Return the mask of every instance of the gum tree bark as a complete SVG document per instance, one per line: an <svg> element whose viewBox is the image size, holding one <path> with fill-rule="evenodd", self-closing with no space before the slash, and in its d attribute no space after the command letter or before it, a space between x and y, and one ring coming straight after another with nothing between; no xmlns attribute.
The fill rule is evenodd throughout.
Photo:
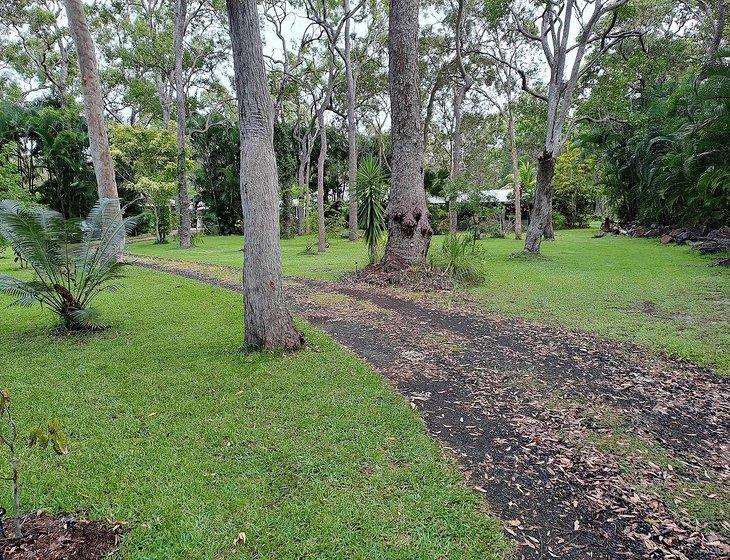
<svg viewBox="0 0 730 560"><path fill-rule="evenodd" d="M87 122L92 160L97 183L97 191L100 199L105 198L116 200L116 209L120 208L113 161L111 156L107 129L104 117L104 109L101 84L93 39L90 32L82 0L64 0L69 26L76 48L79 63L84 101L84 111ZM120 261L123 257L124 245L122 236L120 244L112 249Z"/></svg>
<svg viewBox="0 0 730 560"><path fill-rule="evenodd" d="M344 32L344 59L347 89L347 123L348 145L348 185L349 205L348 228L350 241L357 241L359 236L357 215L358 211L358 203L356 190L357 178L357 136L355 114L355 79L353 73L351 54L350 17L346 17ZM346 14L350 11L350 0L344 0L343 7Z"/></svg>
<svg viewBox="0 0 730 560"><path fill-rule="evenodd" d="M530 27L524 25L520 15L512 10L512 15L519 32L528 39L540 45L547 65L550 71L550 76L545 93L538 92L528 86L526 72L500 57L498 60L518 73L522 81L522 89L547 104L546 134L544 149L539 157L534 208L528 229L524 250L528 253L539 253L542 237L553 239L552 214L553 177L556 161L569 132L576 121L571 114L573 100L579 81L607 51L629 37L641 37L642 31L616 28L620 21L615 12L629 0L552 0L541 10L533 12L533 27L539 30L536 34Z"/></svg>
<svg viewBox="0 0 730 560"><path fill-rule="evenodd" d="M452 143L450 173L449 178L453 188L461 173L462 134L461 133L463 103L469 86L466 82L459 87L454 103L454 112L452 136ZM457 233L458 227L458 218L456 206L457 193L452 192L448 201L449 233L453 235Z"/></svg>
<svg viewBox="0 0 730 560"><path fill-rule="evenodd" d="M462 81L457 93L454 104L454 111L450 179L453 185L458 179L461 174L462 152L462 126L463 106L466 96L475 81L467 72L464 64L462 52L463 32L465 13L466 9L463 0L459 0L455 35L457 68ZM457 234L458 224L458 219L456 205L456 199L457 193L453 193L450 198L448 211L449 215L450 231L452 235Z"/></svg>
<svg viewBox="0 0 730 560"><path fill-rule="evenodd" d="M174 74L175 80L177 115L177 181L178 185L177 202L179 218L178 236L180 248L191 248L191 219L190 202L187 185L186 155L185 151L187 126L185 85L183 71L183 42L186 28L187 10L187 0L177 0L175 7L175 25L174 36L175 70Z"/></svg>
<svg viewBox="0 0 730 560"><path fill-rule="evenodd" d="M318 113L318 117L320 140L320 146L317 163L317 202L318 224L318 252L325 252L326 248L326 229L324 207L324 169L327 150L327 138L326 127L324 119L324 109Z"/></svg>
<svg viewBox="0 0 730 560"><path fill-rule="evenodd" d="M715 21L712 37L706 56L706 59L709 63L713 61L717 54L722 41L725 29L727 8L726 4L727 0L716 0Z"/></svg>
<svg viewBox="0 0 730 560"><path fill-rule="evenodd" d="M541 240L547 226L552 217L551 212L553 189L552 181L554 174L557 157L553 152L545 151L538 158L535 198L525 243L525 251L529 253L539 253Z"/></svg>
<svg viewBox="0 0 730 560"><path fill-rule="evenodd" d="M521 179L519 169L519 162L516 139L514 117L510 101L508 99L507 106L508 134L509 136L514 192L515 230L515 239L520 240L522 236L521 203Z"/></svg>
<svg viewBox="0 0 730 560"><path fill-rule="evenodd" d="M326 110L330 107L334 85L335 72L334 67L334 61L331 60L329 66L327 88L321 105L316 114L320 137L320 147L317 164L317 201L318 223L318 252L325 252L326 248L326 229L324 207L324 177L326 156L328 147L326 125L324 116Z"/></svg>
<svg viewBox="0 0 730 560"><path fill-rule="evenodd" d="M302 346L304 340L286 309L283 290L279 238L278 179L273 142L273 108L264 65L256 0L226 0L233 49L234 75L239 109L240 131L240 183L245 235L243 277L245 312L245 346L249 348L295 350Z"/></svg>
<svg viewBox="0 0 730 560"><path fill-rule="evenodd" d="M430 226L423 181L423 163L424 153L421 108L419 93L420 84L418 62L419 5L418 0L392 0L389 15L389 80L391 104L392 154L391 188L386 218L388 230L388 238L382 263L384 270L398 270L417 264L424 263L433 232Z"/></svg>

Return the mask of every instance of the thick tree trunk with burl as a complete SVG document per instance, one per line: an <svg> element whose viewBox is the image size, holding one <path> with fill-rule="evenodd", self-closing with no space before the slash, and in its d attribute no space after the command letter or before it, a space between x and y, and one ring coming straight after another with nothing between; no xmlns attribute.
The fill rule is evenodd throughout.
<svg viewBox="0 0 730 560"><path fill-rule="evenodd" d="M235 82L239 108L240 130L240 182L245 234L243 280L245 311L245 346L251 348L296 350L303 344L303 337L296 328L285 304L282 282L281 259L279 240L278 178L273 142L273 106L269 91L263 58L256 0L227 0L227 4L233 52Z"/></svg>
<svg viewBox="0 0 730 560"><path fill-rule="evenodd" d="M87 122L91 154L97 185L99 199L108 198L116 201L116 209L120 209L113 161L111 156L107 129L104 117L104 109L101 84L93 39L90 32L82 0L64 0L69 26L76 48L79 63L84 101L84 111ZM118 246L111 248L119 261L123 259L124 244L122 239ZM121 211L115 214L121 217Z"/></svg>
<svg viewBox="0 0 730 560"><path fill-rule="evenodd" d="M542 238L549 220L551 219L551 209L553 185L552 181L555 169L556 162L556 158L552 153L544 152L538 159L538 163L535 196L535 200L526 238L524 251L528 253L539 254Z"/></svg>
<svg viewBox="0 0 730 560"><path fill-rule="evenodd" d="M187 248L191 247L191 219L190 202L187 185L186 155L185 151L186 141L186 103L185 86L183 72L183 41L185 32L187 13L187 0L177 0L175 14L174 48L175 54L175 82L177 110L177 182L178 186L177 201L179 220L178 234L180 248Z"/></svg>
<svg viewBox="0 0 730 560"><path fill-rule="evenodd" d="M418 0L392 0L389 15L389 78L391 105L392 141L393 146L390 196L387 212L388 239L382 264L384 270L399 270L415 264L424 263L433 232L430 225L423 182L423 161L424 155L420 101L419 94L418 43L419 24Z"/></svg>

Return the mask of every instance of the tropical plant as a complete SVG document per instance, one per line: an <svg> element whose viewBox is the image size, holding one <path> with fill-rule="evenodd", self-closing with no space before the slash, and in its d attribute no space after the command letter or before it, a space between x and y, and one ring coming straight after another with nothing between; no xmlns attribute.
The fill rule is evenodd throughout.
<svg viewBox="0 0 730 560"><path fill-rule="evenodd" d="M363 231L363 238L368 246L369 259L371 264L377 261L379 244L386 230L385 215L385 201L387 185L387 177L383 169L374 157L368 156L362 160L358 168L357 181L358 211L358 220L359 226Z"/></svg>
<svg viewBox="0 0 730 560"><path fill-rule="evenodd" d="M534 192L536 180L536 168L532 161L525 159L520 160L518 169L523 201L527 202L534 200ZM513 174L511 173L504 178L509 184L513 184L514 182Z"/></svg>
<svg viewBox="0 0 730 560"><path fill-rule="evenodd" d="M707 66L696 77L679 82L660 83L648 88L636 102L636 110L628 121L587 127L581 139L589 145L593 144L603 160L606 190L619 219L623 221L637 220L646 223L654 222L684 226L706 225L716 227L726 224L730 218L730 148L727 139L730 126L730 66L718 62Z"/></svg>
<svg viewBox="0 0 730 560"><path fill-rule="evenodd" d="M483 277L483 270L481 262L481 250L473 241L473 236L466 234L445 236L440 249L432 259L432 264L442 269L456 281L464 283L476 283Z"/></svg>
<svg viewBox="0 0 730 560"><path fill-rule="evenodd" d="M83 222L64 220L60 214L44 208L29 208L19 202L7 200L0 202L0 234L35 272L35 279L27 281L8 275L0 275L0 293L6 293L16 298L11 305L28 306L36 302L48 307L61 318L63 330L71 332L98 328L91 322L97 313L89 306L102 291L114 289L113 281L121 276L122 263L118 262L116 249L122 244L126 233L134 227L136 218L123 218L116 199L101 199Z"/></svg>

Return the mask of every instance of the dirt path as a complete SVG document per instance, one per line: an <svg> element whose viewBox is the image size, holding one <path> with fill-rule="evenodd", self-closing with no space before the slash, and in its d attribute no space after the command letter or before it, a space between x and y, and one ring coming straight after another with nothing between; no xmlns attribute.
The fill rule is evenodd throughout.
<svg viewBox="0 0 730 560"><path fill-rule="evenodd" d="M328 333L378 370L420 411L430 432L458 459L468 483L482 493L518 546L518 558L644 558L681 559L730 558L730 380L688 363L656 355L629 344L609 342L590 335L488 315L465 306L450 308L426 299L362 285L293 279L286 281L294 312ZM239 291L238 272L219 267L140 259L136 263Z"/></svg>

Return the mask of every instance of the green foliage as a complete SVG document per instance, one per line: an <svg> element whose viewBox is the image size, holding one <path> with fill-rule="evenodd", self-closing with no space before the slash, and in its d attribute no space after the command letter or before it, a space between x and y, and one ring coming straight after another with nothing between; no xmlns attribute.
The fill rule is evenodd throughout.
<svg viewBox="0 0 730 560"><path fill-rule="evenodd" d="M20 521L20 491L21 487L20 478L21 465L18 441L18 432L11 408L11 397L8 389L2 389L0 393L0 443L6 447L8 452L8 460L11 476L4 479L11 481L12 504L11 523L14 538L22 537L22 527ZM50 446L57 455L69 455L67 438L58 421L49 421L46 426L40 425L31 431L28 446L28 450L37 447L46 449Z"/></svg>
<svg viewBox="0 0 730 560"><path fill-rule="evenodd" d="M114 200L102 199L85 219L83 231L79 231L78 222L64 220L58 213L42 208L28 208L20 203L8 200L0 202L0 233L20 256L28 263L35 273L34 280L24 281L14 276L0 275L0 292L14 296L13 305L28 306L36 302L46 306L58 315L67 331L87 330L93 326L91 322L96 311L89 306L102 291L115 289L112 281L120 277L122 264L117 261L116 248L123 243L125 234L134 226L134 218L123 219Z"/></svg>
<svg viewBox="0 0 730 560"><path fill-rule="evenodd" d="M595 202L601 191L598 184L599 178L597 160L581 148L568 142L558 158L553 179L554 194L553 199L553 225L555 229L578 228L587 227L595 207Z"/></svg>
<svg viewBox="0 0 730 560"><path fill-rule="evenodd" d="M22 188L22 183L18 168L16 155L17 151L17 144L14 142L9 142L0 148L0 200L7 199L21 200L25 202L29 202L33 199L28 192ZM0 256L7 247L7 243L4 238L0 234Z"/></svg>
<svg viewBox="0 0 730 560"><path fill-rule="evenodd" d="M0 143L12 141L26 148L21 153L24 160L22 181L30 191L37 191L41 203L67 216L81 216L90 209L96 198L96 187L94 173L87 155L88 137L84 120L80 116L81 109L77 106L59 107L50 102L43 102L29 107L7 106L0 110Z"/></svg>
<svg viewBox="0 0 730 560"><path fill-rule="evenodd" d="M639 113L627 123L591 127L583 138L594 144L602 157L606 172L606 189L620 219L691 226L702 225L718 226L730 222L730 145L727 140L730 127L730 76L727 65L717 63L706 68L694 78L648 88L637 102Z"/></svg>
<svg viewBox="0 0 730 560"><path fill-rule="evenodd" d="M16 153L17 153L17 144L14 142L9 142L0 148L0 199L11 198L15 199L26 196L30 198L27 193L23 191L21 177L18 168Z"/></svg>
<svg viewBox="0 0 730 560"><path fill-rule="evenodd" d="M385 214L387 179L385 172L374 157L368 156L361 161L358 169L357 180L358 214L358 225L363 231L363 237L368 248L369 260L371 264L378 260L378 247L386 231Z"/></svg>
<svg viewBox="0 0 730 560"><path fill-rule="evenodd" d="M191 125L199 128L204 131L191 137L191 141L198 163L193 177L198 189L199 197L207 208L204 212L203 219L206 230L223 235L242 234L242 212L239 177L239 131L237 125L220 114L215 114L208 119L212 126L205 127L205 121L197 117L191 118Z"/></svg>
<svg viewBox="0 0 730 560"><path fill-rule="evenodd" d="M172 131L160 128L123 125L116 125L111 128L111 149L118 175L129 188L144 196L147 204L152 211L153 221L158 243L164 243L172 228L172 214L169 202L175 197L177 190L177 145L175 135ZM194 170L194 162L188 158L187 165L189 170Z"/></svg>
<svg viewBox="0 0 730 560"><path fill-rule="evenodd" d="M448 235L444 237L439 251L432 259L432 263L443 270L459 283L476 283L482 278L484 273L481 262L481 252L476 245L472 236L464 235Z"/></svg>

